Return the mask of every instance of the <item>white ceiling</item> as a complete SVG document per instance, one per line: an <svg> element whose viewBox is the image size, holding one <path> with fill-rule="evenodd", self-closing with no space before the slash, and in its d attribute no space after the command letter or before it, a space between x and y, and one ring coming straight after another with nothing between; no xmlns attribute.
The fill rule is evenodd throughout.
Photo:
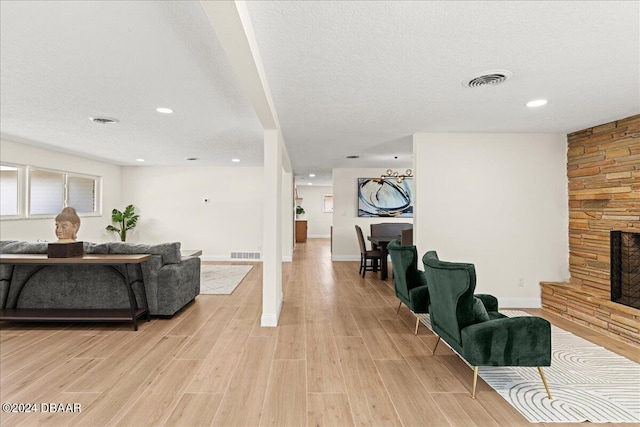
<svg viewBox="0 0 640 427"><path fill-rule="evenodd" d="M566 133L640 113L640 1L495 2L481 1L258 1L245 3L267 82L295 174L317 184L329 184L332 167L366 167L403 169L411 165L411 135L416 132L499 132ZM239 165L262 165L262 125L228 57L230 47L221 43L200 2L113 2L1 1L0 6L1 80L0 129L4 138L91 157L121 165L134 165L136 158L146 158L145 165L200 165L231 166L230 158L241 158ZM497 69L512 71L513 77L499 86L469 89L461 84L480 73ZM95 115L119 118L116 125L98 125L87 119ZM526 108L526 101L547 98L548 105L535 109ZM174 115L161 115L154 110L162 105L175 109ZM198 157L200 161L188 163L184 157ZM360 155L358 160L347 160L346 155Z"/></svg>

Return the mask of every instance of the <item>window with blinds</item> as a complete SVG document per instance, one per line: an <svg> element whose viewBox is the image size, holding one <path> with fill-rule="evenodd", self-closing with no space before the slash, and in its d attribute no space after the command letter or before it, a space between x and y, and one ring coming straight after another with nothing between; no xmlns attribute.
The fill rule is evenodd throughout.
<svg viewBox="0 0 640 427"><path fill-rule="evenodd" d="M21 173L21 168L5 165L0 165L0 215L5 216L14 216L19 215L19 180Z"/></svg>
<svg viewBox="0 0 640 427"><path fill-rule="evenodd" d="M2 164L0 168L0 185L1 207L0 215L4 218L16 217L47 216L57 215L65 207L74 207L79 214L87 214L100 213L100 177L80 175L61 171L39 169L25 166Z"/></svg>

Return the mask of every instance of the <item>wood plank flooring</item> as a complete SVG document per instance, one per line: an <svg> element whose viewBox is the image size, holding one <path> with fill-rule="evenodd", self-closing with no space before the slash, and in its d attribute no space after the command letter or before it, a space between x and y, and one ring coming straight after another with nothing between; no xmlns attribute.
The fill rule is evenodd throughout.
<svg viewBox="0 0 640 427"><path fill-rule="evenodd" d="M436 337L422 325L417 336L413 335L415 317L403 306L398 314L391 279L382 282L370 271L363 280L358 274L358 262L331 262L329 239L311 239L296 245L293 262L282 265L284 302L278 328L260 328L262 265L258 262L232 295L202 295L172 319L154 319L150 322L140 322L140 331L132 332L130 324L49 324L0 322L0 402L37 403L38 413L0 413L0 426L209 426L290 427L335 426L517 426L530 424L479 378L476 400L470 398L472 371L446 345L440 344L432 356ZM549 319L552 323L640 363L640 349L614 340L542 310L527 310ZM40 403L80 403L82 412L41 412Z"/></svg>

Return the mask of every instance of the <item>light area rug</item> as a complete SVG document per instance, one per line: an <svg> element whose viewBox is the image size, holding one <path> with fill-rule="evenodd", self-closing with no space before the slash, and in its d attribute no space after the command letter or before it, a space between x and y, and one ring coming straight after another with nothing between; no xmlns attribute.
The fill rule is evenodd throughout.
<svg viewBox="0 0 640 427"><path fill-rule="evenodd" d="M253 265L215 265L201 264L201 275L200 294L222 294L227 295L231 294L253 267Z"/></svg>
<svg viewBox="0 0 640 427"><path fill-rule="evenodd" d="M595 423L640 423L640 365L626 358L552 325L552 358L551 367L542 367L553 399L548 399L540 377L536 368L526 367L479 367L479 376L524 416L530 422L575 423L589 421ZM530 316L526 312L511 310L500 310L509 317L522 316ZM428 314L420 316L422 323L431 328Z"/></svg>

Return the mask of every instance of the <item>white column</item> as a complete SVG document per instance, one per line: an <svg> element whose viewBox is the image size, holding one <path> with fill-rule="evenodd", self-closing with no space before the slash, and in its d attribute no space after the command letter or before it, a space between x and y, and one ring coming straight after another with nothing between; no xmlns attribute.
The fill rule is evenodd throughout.
<svg viewBox="0 0 640 427"><path fill-rule="evenodd" d="M282 288L282 168L283 140L278 130L264 130L264 188L263 237L264 241L263 248L263 312L261 320L261 327L273 327L277 326L283 299Z"/></svg>

